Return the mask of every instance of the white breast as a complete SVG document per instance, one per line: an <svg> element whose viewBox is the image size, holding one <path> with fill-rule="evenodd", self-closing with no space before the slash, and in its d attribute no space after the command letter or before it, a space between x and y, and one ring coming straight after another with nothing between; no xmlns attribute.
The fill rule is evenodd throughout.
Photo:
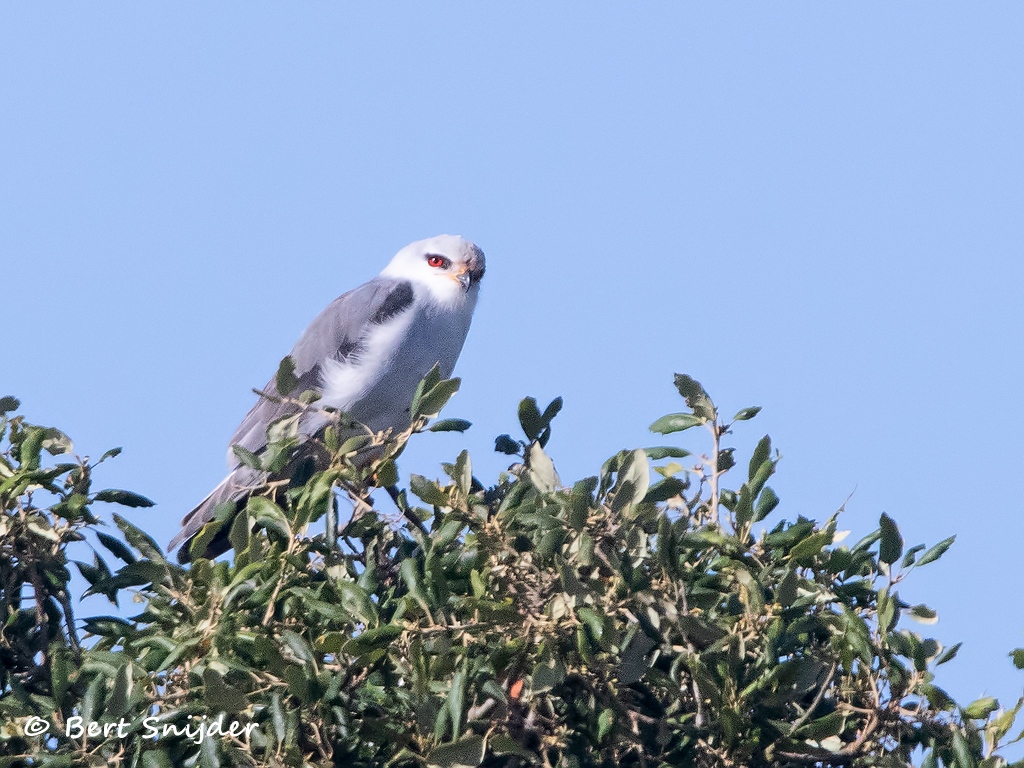
<svg viewBox="0 0 1024 768"><path fill-rule="evenodd" d="M357 357L344 361L329 360L324 362L321 375L322 403L346 412L375 431L391 428L402 429L408 426L411 400L417 384L435 364L439 364L441 376L446 378L451 375L467 334L473 310L473 301L460 302L455 306L434 304L418 290L416 298L410 309L384 324L370 326L362 341L362 350Z"/></svg>

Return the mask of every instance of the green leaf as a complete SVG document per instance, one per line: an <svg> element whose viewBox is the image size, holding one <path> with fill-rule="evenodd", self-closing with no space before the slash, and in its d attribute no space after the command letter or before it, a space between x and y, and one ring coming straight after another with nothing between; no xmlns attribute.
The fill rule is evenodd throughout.
<svg viewBox="0 0 1024 768"><path fill-rule="evenodd" d="M911 617L923 624L935 624L938 620L938 616L936 611L922 604L911 607L908 612Z"/></svg>
<svg viewBox="0 0 1024 768"><path fill-rule="evenodd" d="M563 406L563 398L559 396L552 400L545 409L541 417L545 427L549 425L556 415L559 413Z"/></svg>
<svg viewBox="0 0 1024 768"><path fill-rule="evenodd" d="M505 755L510 754L522 757L531 762L528 764L537 764L536 756L518 743L515 739L506 733L497 732L489 738L488 743L489 748L497 755Z"/></svg>
<svg viewBox="0 0 1024 768"><path fill-rule="evenodd" d="M201 768L222 768L222 764L218 753L217 740L213 738L204 738L200 745L198 766Z"/></svg>
<svg viewBox="0 0 1024 768"><path fill-rule="evenodd" d="M659 460L665 458L684 458L690 456L691 452L681 448L666 446L657 446L643 449L650 460Z"/></svg>
<svg viewBox="0 0 1024 768"><path fill-rule="evenodd" d="M936 665L941 665L955 658L963 643L956 643L956 644L947 649L940 655L936 661Z"/></svg>
<svg viewBox="0 0 1024 768"><path fill-rule="evenodd" d="M895 625L896 621L896 600L889 596L887 589L884 588L878 592L878 623L880 632L884 635L891 631Z"/></svg>
<svg viewBox="0 0 1024 768"><path fill-rule="evenodd" d="M4 396L0 398L0 416L4 415L9 412L17 410L20 406L20 401L16 398L12 396Z"/></svg>
<svg viewBox="0 0 1024 768"><path fill-rule="evenodd" d="M706 421L716 421L717 413L711 399L699 382L687 375L676 373L674 379L675 386L695 415Z"/></svg>
<svg viewBox="0 0 1024 768"><path fill-rule="evenodd" d="M424 502L431 505L443 507L449 505L449 500L447 496L439 487L437 483L417 474L411 474L409 480L410 488L414 494Z"/></svg>
<svg viewBox="0 0 1024 768"><path fill-rule="evenodd" d="M649 463L646 455L642 449L638 449L626 453L618 473L617 482L615 507L619 509L623 508L624 503L637 504L644 498L650 485L650 472ZM632 487L627 498L620 501L620 496L623 496L627 483Z"/></svg>
<svg viewBox="0 0 1024 768"><path fill-rule="evenodd" d="M31 470L35 470L39 468L40 453L45 436L45 430L38 427L27 427L25 431L25 436L19 448L19 461L23 469Z"/></svg>
<svg viewBox="0 0 1024 768"><path fill-rule="evenodd" d="M943 711L951 711L956 707L955 703L945 690L937 686L925 683L921 685L919 690L928 700L931 705Z"/></svg>
<svg viewBox="0 0 1024 768"><path fill-rule="evenodd" d="M735 462L734 453L735 449L731 448L721 449L718 456L717 467L717 472L725 472L735 466Z"/></svg>
<svg viewBox="0 0 1024 768"><path fill-rule="evenodd" d="M73 561L82 575L90 585L87 593L96 593L95 587L100 581L110 578L109 570L107 570L104 562L95 554L95 561L96 565L91 566L80 561Z"/></svg>
<svg viewBox="0 0 1024 768"><path fill-rule="evenodd" d="M167 753L162 750L158 751L151 749L147 749L142 756L142 768L173 768L173 765Z"/></svg>
<svg viewBox="0 0 1024 768"><path fill-rule="evenodd" d="M1019 648L1014 650L1010 654L1014 664L1017 669L1024 669L1024 648Z"/></svg>
<svg viewBox="0 0 1024 768"><path fill-rule="evenodd" d="M434 423L429 427L429 431L436 432L464 432L472 426L471 422L461 419L454 419L448 419L440 420Z"/></svg>
<svg viewBox="0 0 1024 768"><path fill-rule="evenodd" d="M232 445L231 447L234 454L244 466L257 470L262 470L262 464L258 455L240 445Z"/></svg>
<svg viewBox="0 0 1024 768"><path fill-rule="evenodd" d="M115 638L119 638L125 634L125 632L131 628L131 623L121 617L109 616L101 616L97 617L90 617L83 620L83 630L87 633L95 635Z"/></svg>
<svg viewBox="0 0 1024 768"><path fill-rule="evenodd" d="M759 522L769 515L777 506L780 502L779 498L771 487L765 486L762 491L755 506L753 521Z"/></svg>
<svg viewBox="0 0 1024 768"><path fill-rule="evenodd" d="M789 568L780 582L776 594L776 601L785 608L791 607L797 596L797 591L799 579L795 569Z"/></svg>
<svg viewBox="0 0 1024 768"><path fill-rule="evenodd" d="M441 379L440 374L439 364L435 363L429 372L420 380L415 391L411 402L410 411L414 418L420 413L420 405L423 395L439 383Z"/></svg>
<svg viewBox="0 0 1024 768"><path fill-rule="evenodd" d="M282 633L282 639L298 660L305 663L313 663L314 659L314 655L312 649L306 640L299 634L291 630L286 629Z"/></svg>
<svg viewBox="0 0 1024 768"><path fill-rule="evenodd" d="M372 625L377 624L379 620L377 610L375 605L366 591L356 583L340 579L336 584L341 597L342 606L347 612L356 616L366 625ZM349 616L341 616L342 620L348 620ZM337 610L337 606L326 604L333 608Z"/></svg>
<svg viewBox="0 0 1024 768"><path fill-rule="evenodd" d="M545 409L543 413L540 412L536 399L532 397L526 397L520 403L518 409L519 421L524 433L529 441L538 441L543 447L550 436L550 423L562 408L563 401L561 397L555 398Z"/></svg>
<svg viewBox="0 0 1024 768"><path fill-rule="evenodd" d="M677 478L670 477L656 483L649 488L643 500L649 502L662 502L679 495L685 490L685 484Z"/></svg>
<svg viewBox="0 0 1024 768"><path fill-rule="evenodd" d="M460 388L461 379L454 378L440 381L432 388L424 393L419 401L416 416L436 416Z"/></svg>
<svg viewBox="0 0 1024 768"><path fill-rule="evenodd" d="M543 430L537 439L542 447L546 446L551 434L551 429L550 424L553 419L560 411L564 402L561 397L556 397L545 409L541 417L541 422L543 426Z"/></svg>
<svg viewBox="0 0 1024 768"><path fill-rule="evenodd" d="M346 439L341 445L332 450L340 456L356 454L368 446L373 442L373 438L366 434L358 434Z"/></svg>
<svg viewBox="0 0 1024 768"><path fill-rule="evenodd" d="M578 617L588 629L593 639L598 643L602 640L604 632L604 626L602 618L592 609L588 607L582 607L577 610Z"/></svg>
<svg viewBox="0 0 1024 768"><path fill-rule="evenodd" d="M77 765L81 765L73 755L57 755L51 754L42 757L38 763L32 763L40 768L73 768ZM26 764L19 758L5 758L0 758L0 765L3 768L8 768L8 766L21 766Z"/></svg>
<svg viewBox="0 0 1024 768"><path fill-rule="evenodd" d="M886 564L893 564L903 553L903 539L895 522L887 514L882 513L880 521L881 540L879 550L879 559Z"/></svg>
<svg viewBox="0 0 1024 768"><path fill-rule="evenodd" d="M486 593L486 585L480 571L476 569L473 569L470 574L470 580L472 592L475 598L482 598Z"/></svg>
<svg viewBox="0 0 1024 768"><path fill-rule="evenodd" d="M200 529L189 545L189 558L194 561L205 557L206 549L235 514L236 506L234 502L226 501L215 506L213 518L204 524Z"/></svg>
<svg viewBox="0 0 1024 768"><path fill-rule="evenodd" d="M566 679L567 669L560 658L551 658L536 665L533 672L531 689L534 694L545 692L562 683Z"/></svg>
<svg viewBox="0 0 1024 768"><path fill-rule="evenodd" d="M111 594L116 590L153 583L160 584L164 582L167 575L167 567L165 563L142 560L124 566L114 575L103 581L99 581L87 592L94 593Z"/></svg>
<svg viewBox="0 0 1024 768"><path fill-rule="evenodd" d="M465 697L466 677L464 670L461 670L453 676L445 706L448 710L451 727L451 734L458 735L462 730L462 722Z"/></svg>
<svg viewBox="0 0 1024 768"><path fill-rule="evenodd" d="M105 708L105 714L112 718L119 717L125 713L129 704L129 698L133 689L132 662L127 661L120 667L114 679L112 689Z"/></svg>
<svg viewBox="0 0 1024 768"><path fill-rule="evenodd" d="M96 675L89 684L82 699L81 708L82 718L87 721L94 720L99 713L99 708L100 702L106 689L107 681L103 675Z"/></svg>
<svg viewBox="0 0 1024 768"><path fill-rule="evenodd" d="M881 532L879 529L864 537L852 547L852 551L857 552L865 552L876 542L881 538Z"/></svg>
<svg viewBox="0 0 1024 768"><path fill-rule="evenodd" d="M458 536L464 528L462 521L452 516L437 530L431 533L430 544L434 551L439 551L451 544Z"/></svg>
<svg viewBox="0 0 1024 768"><path fill-rule="evenodd" d="M232 714L239 712L245 709L247 705L247 700L244 692L228 684L222 675L207 665L203 670L202 674L203 684L203 700L215 711L222 711Z"/></svg>
<svg viewBox="0 0 1024 768"><path fill-rule="evenodd" d="M39 536L54 542L61 542L61 536L52 528L47 524L31 520L27 524L27 528L34 533Z"/></svg>
<svg viewBox="0 0 1024 768"><path fill-rule="evenodd" d="M272 695L270 708L271 714L271 720L273 727L274 734L278 743L283 743L286 736L286 729L284 708L282 704L282 693L276 690Z"/></svg>
<svg viewBox="0 0 1024 768"><path fill-rule="evenodd" d="M475 768L483 762L486 744L485 740L482 736L473 734L465 737L458 741L442 745L434 748L428 752L425 758L428 766L438 766L442 768Z"/></svg>
<svg viewBox="0 0 1024 768"><path fill-rule="evenodd" d="M922 555L917 561L917 566L925 565L937 560L951 547L957 537L954 535L938 543Z"/></svg>
<svg viewBox="0 0 1024 768"><path fill-rule="evenodd" d="M521 427L528 440L531 441L536 440L540 435L544 427L543 419L536 400L534 397L527 397L520 401L518 409L518 416Z"/></svg>
<svg viewBox="0 0 1024 768"><path fill-rule="evenodd" d="M610 708L606 708L601 713L598 719L598 741L600 742L604 740L606 736L610 733L614 725L615 719L615 715L614 710Z"/></svg>
<svg viewBox="0 0 1024 768"><path fill-rule="evenodd" d="M748 488L753 498L759 495L768 479L774 474L776 462L768 458L763 461L756 469L749 474L748 483L744 486Z"/></svg>
<svg viewBox="0 0 1024 768"><path fill-rule="evenodd" d="M287 448L293 444L298 435L299 422L301 418L301 413L290 413L272 421L265 431L269 447L264 456L264 463L275 472L279 467L273 467L273 461L267 460L267 455L271 453L276 444L282 444L277 447L278 453L287 454Z"/></svg>
<svg viewBox="0 0 1024 768"><path fill-rule="evenodd" d="M901 566L903 568L907 568L911 566L915 563L917 553L925 548L925 545L916 545L906 551Z"/></svg>
<svg viewBox="0 0 1024 768"><path fill-rule="evenodd" d="M472 480L473 482L471 460L467 450L462 450L459 455L449 474L458 489L462 492L463 496L468 497L472 489Z"/></svg>
<svg viewBox="0 0 1024 768"><path fill-rule="evenodd" d="M387 647L397 639L402 633L402 627L391 624L387 624L373 629L366 630L351 640L345 650L358 655L366 652L371 649Z"/></svg>
<svg viewBox="0 0 1024 768"><path fill-rule="evenodd" d="M323 437L324 443L330 453L337 453L340 445L340 443L337 429L333 426L329 426L324 429Z"/></svg>
<svg viewBox="0 0 1024 768"><path fill-rule="evenodd" d="M957 763L956 768L974 768L976 763L966 740L959 729L952 729L953 746Z"/></svg>
<svg viewBox="0 0 1024 768"><path fill-rule="evenodd" d="M295 374L296 368L295 363L291 356L285 356L280 362L275 379L275 384L278 394L284 396L288 395L298 386L299 381Z"/></svg>
<svg viewBox="0 0 1024 768"><path fill-rule="evenodd" d="M733 421L745 421L753 418L763 409L759 407L749 407L740 411L733 417Z"/></svg>
<svg viewBox="0 0 1024 768"><path fill-rule="evenodd" d="M831 543L833 535L831 531L827 530L823 530L815 533L802 540L791 549L790 556L803 565L809 566L813 560L822 550L826 546Z"/></svg>
<svg viewBox="0 0 1024 768"><path fill-rule="evenodd" d="M800 738L808 738L820 741L827 737L840 734L845 724L846 714L840 710L838 710L825 716L807 723L799 729L798 734Z"/></svg>
<svg viewBox="0 0 1024 768"><path fill-rule="evenodd" d="M70 677L78 667L73 660L69 649L54 642L51 646L51 674L52 696L58 709L63 706L63 700L70 686Z"/></svg>
<svg viewBox="0 0 1024 768"><path fill-rule="evenodd" d="M573 486L570 495L568 513L569 524L576 530L581 532L584 528L594 502L593 494L599 482L597 477L590 477L577 481Z"/></svg>
<svg viewBox="0 0 1024 768"><path fill-rule="evenodd" d="M128 543L142 554L147 559L162 563L167 561L158 544L148 535L116 513L113 516L115 523L123 533Z"/></svg>
<svg viewBox="0 0 1024 768"><path fill-rule="evenodd" d="M247 511L254 523L263 527L270 531L275 531L285 539L290 539L292 535L291 527L283 511L278 505L266 498L253 496L247 501Z"/></svg>
<svg viewBox="0 0 1024 768"><path fill-rule="evenodd" d="M1013 726L1017 716L1024 702L1024 698L1020 699L1015 707L1003 712L993 719L989 725L991 744L999 743L1003 739ZM990 762L990 760L983 761L979 768L1002 768L1006 763L1000 762Z"/></svg>
<svg viewBox="0 0 1024 768"><path fill-rule="evenodd" d="M399 477L396 462L392 459L387 459L379 464L376 468L375 473L376 486L386 488L394 486L398 483Z"/></svg>
<svg viewBox="0 0 1024 768"><path fill-rule="evenodd" d="M984 697L973 702L962 710L965 717L974 720L986 719L988 715L995 711L999 708L999 703L997 699L993 697Z"/></svg>
<svg viewBox="0 0 1024 768"><path fill-rule="evenodd" d="M114 555L126 563L134 563L137 559L127 546L119 540L103 532L97 532L97 537L102 545Z"/></svg>
<svg viewBox="0 0 1024 768"><path fill-rule="evenodd" d="M69 437L61 431L54 428L48 428L44 430L45 436L41 445L50 455L55 456L72 452L73 448L73 444Z"/></svg>
<svg viewBox="0 0 1024 768"><path fill-rule="evenodd" d="M154 506L154 502L147 498L138 494L128 491L113 489L107 489L99 492L95 494L94 499L98 501L118 504L124 506L137 508L142 507L150 507Z"/></svg>
<svg viewBox="0 0 1024 768"><path fill-rule="evenodd" d="M669 414L660 418L650 425L650 431L662 434L667 434L685 430L706 423L706 419L692 414L680 413Z"/></svg>
<svg viewBox="0 0 1024 768"><path fill-rule="evenodd" d="M424 610L429 610L427 595L423 590L416 561L412 559L405 559L402 563L399 570L409 592Z"/></svg>
<svg viewBox="0 0 1024 768"><path fill-rule="evenodd" d="M515 455L519 453L521 449L521 445L507 434L501 434L495 440L495 451L501 453L508 455Z"/></svg>

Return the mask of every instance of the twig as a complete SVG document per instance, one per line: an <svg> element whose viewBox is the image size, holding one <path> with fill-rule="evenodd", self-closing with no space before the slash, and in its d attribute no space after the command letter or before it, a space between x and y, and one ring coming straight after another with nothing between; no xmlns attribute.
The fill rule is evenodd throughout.
<svg viewBox="0 0 1024 768"><path fill-rule="evenodd" d="M413 515L412 510L401 500L401 496L396 486L391 485L385 489L397 507L405 518L416 526L424 535L428 535L429 532L421 521Z"/></svg>
<svg viewBox="0 0 1024 768"><path fill-rule="evenodd" d="M285 570L288 562L286 557L282 561L282 569L272 594L268 602L267 608L262 621L262 626L268 627L273 617L275 609L275 603L285 579ZM296 540L293 536L289 541L287 554L293 554L296 542Z"/></svg>
<svg viewBox="0 0 1024 768"><path fill-rule="evenodd" d="M711 483L711 510L713 520L717 523L719 519L719 471L720 449L720 438L719 425L717 420L710 425L713 437L712 470L710 481Z"/></svg>
<svg viewBox="0 0 1024 768"><path fill-rule="evenodd" d="M806 722L814 711L820 704L826 691L831 683L838 667L838 662L833 662L831 668L815 698L811 704L801 717L795 722L790 731L792 735Z"/></svg>
<svg viewBox="0 0 1024 768"><path fill-rule="evenodd" d="M75 621L73 607L66 590L61 589L57 596L64 613L67 626L68 639L75 653L76 661L78 661L82 650L75 625Z"/></svg>

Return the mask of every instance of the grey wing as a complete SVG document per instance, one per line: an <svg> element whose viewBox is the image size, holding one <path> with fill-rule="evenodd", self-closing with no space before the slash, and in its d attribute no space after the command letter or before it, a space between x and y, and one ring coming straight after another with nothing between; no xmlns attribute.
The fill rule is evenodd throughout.
<svg viewBox="0 0 1024 768"><path fill-rule="evenodd" d="M342 295L329 304L312 322L299 339L291 353L299 383L292 395L296 397L308 389L320 391L322 365L328 358L340 361L358 359L368 330L372 325L380 325L409 308L414 300L414 291L410 281L378 276L359 287ZM295 413L296 406L260 398L242 421L229 442L229 466L237 464L230 447L237 444L255 453L266 447L266 429L274 420ZM273 377L263 391L279 396Z"/></svg>

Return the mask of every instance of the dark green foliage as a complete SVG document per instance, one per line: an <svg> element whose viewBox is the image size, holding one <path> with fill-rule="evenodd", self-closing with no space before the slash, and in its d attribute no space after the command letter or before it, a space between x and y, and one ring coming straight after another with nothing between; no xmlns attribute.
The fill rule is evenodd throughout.
<svg viewBox="0 0 1024 768"><path fill-rule="evenodd" d="M432 371L416 392L409 431L339 442L331 427L322 436L328 467L295 488L266 485L235 518L228 509L198 535L191 566L179 567L135 524L116 514L117 537L91 514L95 501L143 507L149 500L122 490L91 491L93 466L78 459L45 467L40 452L64 453L72 447L63 434L0 415L5 442L0 460L0 606L0 765L265 766L560 766L907 766L996 766L1021 704L1005 711L991 698L960 706L935 684L935 668L957 654L904 625L901 616L932 624L934 611L902 602L897 588L913 569L940 558L953 540L905 549L897 524L883 513L879 530L847 547L833 515L821 523L801 517L768 521L780 504L768 483L779 459L766 435L746 461L720 443L731 431L698 381L679 374L675 383L691 411L663 417L652 428L665 434L700 425L709 431L711 448L692 468L677 463L690 452L670 445L619 452L594 475L564 487L545 448L561 399L541 410L532 397L519 404L520 439L503 434L495 446L517 462L489 488L476 480L467 451L443 466L444 480L412 476L403 490L395 461L412 434L423 430L458 388ZM97 616L75 623L68 588L69 547L94 549L90 562L75 563L93 593L142 611L133 617ZM286 465L296 446L294 434L271 426L280 439L263 454L239 456L254 469ZM323 535L310 532L341 494L355 507L349 522ZM198 557L223 526L235 551L230 564ZM109 726L106 734L84 735L66 724L92 721ZM281 393L295 387L294 371L283 364L275 384ZM33 716L51 724L46 736L26 732ZM447 419L433 428L460 431L469 423ZM746 408L733 421L753 419L759 409ZM5 414L19 406L4 397ZM1024 667L1024 648L1012 660Z"/></svg>

